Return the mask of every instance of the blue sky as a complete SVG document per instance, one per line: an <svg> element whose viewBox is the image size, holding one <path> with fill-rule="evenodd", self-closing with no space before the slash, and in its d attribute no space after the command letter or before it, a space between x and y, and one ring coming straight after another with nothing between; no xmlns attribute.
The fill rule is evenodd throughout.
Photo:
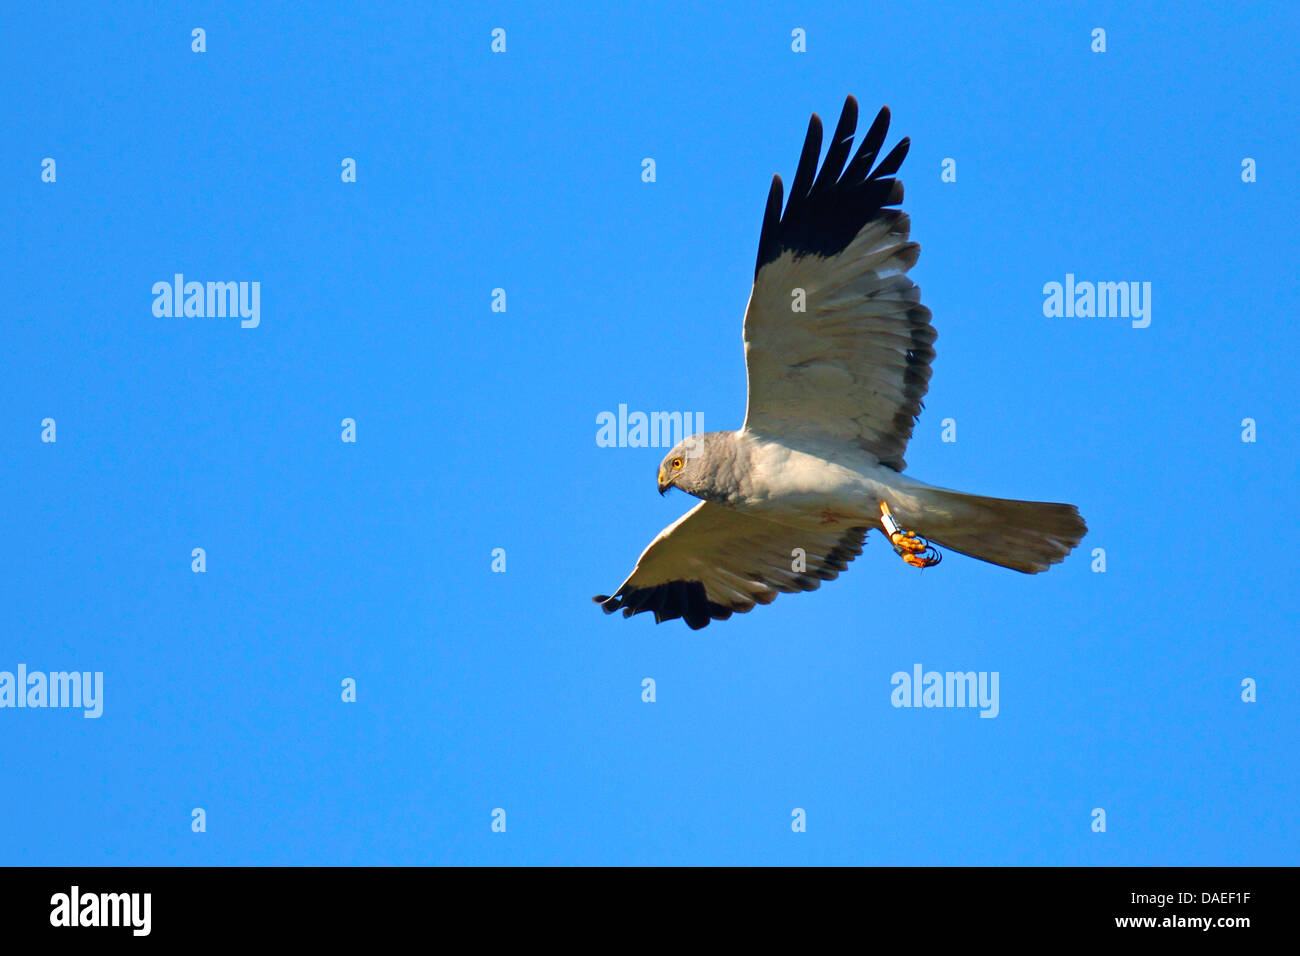
<svg viewBox="0 0 1300 956"><path fill-rule="evenodd" d="M221 4L10 7L4 33L3 258L10 303L0 396L5 508L0 513L0 670L103 672L103 716L56 709L0 709L0 864L1295 864L1298 760L1295 282L1296 12L1285 7L1084 4L672 6L441 6ZM811 111L833 124L849 92L868 118L885 102L913 147L901 173L921 259L913 272L939 332L934 380L908 454L909 475L980 494L1077 502L1091 532L1066 563L1032 578L956 555L923 575L901 564L879 534L839 580L703 630L602 616L589 597L616 588L648 541L694 501L653 487L662 448L599 448L595 416L619 408L701 413L708 430L740 427L746 394L740 328L771 174L790 182ZM1000 713L891 707L891 674L917 665L1000 674ZM1152 322L1043 316L1043 285L1066 278L1152 283ZM260 320L154 316L152 285L173 277L261 283ZM357 160L357 182L340 181L343 157ZM206 53L191 52L192 28L206 29ZM494 27L506 29L506 53L489 50ZM1106 53L1090 51L1093 28L1106 29Z"/></svg>

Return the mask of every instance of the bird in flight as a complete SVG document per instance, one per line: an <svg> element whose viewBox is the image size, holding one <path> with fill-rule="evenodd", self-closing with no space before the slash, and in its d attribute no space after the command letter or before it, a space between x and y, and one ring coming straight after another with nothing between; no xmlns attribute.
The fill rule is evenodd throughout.
<svg viewBox="0 0 1300 956"><path fill-rule="evenodd" d="M743 326L748 384L747 413L741 430L690 435L671 450L658 467L658 490L679 488L702 501L655 537L614 595L593 598L606 613L653 613L657 623L681 618L692 630L774 600L777 594L813 590L835 577L859 554L872 527L882 531L905 563L922 569L939 563L941 547L1030 575L1061 562L1088 530L1074 505L990 498L936 487L903 475L905 451L931 378L936 332L908 272L918 259L919 244L909 241L910 219L899 209L904 189L895 177L909 148L905 137L877 164L891 114L883 107L850 160L859 107L849 96L819 172L823 124L813 113L784 212L782 179L775 175L762 221L754 283Z"/></svg>

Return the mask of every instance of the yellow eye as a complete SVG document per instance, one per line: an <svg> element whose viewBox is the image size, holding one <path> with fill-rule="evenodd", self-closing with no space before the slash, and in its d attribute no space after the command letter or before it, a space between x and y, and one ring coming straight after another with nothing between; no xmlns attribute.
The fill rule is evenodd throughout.
<svg viewBox="0 0 1300 956"><path fill-rule="evenodd" d="M680 469L683 465L683 460L680 458L676 458L671 462L673 469Z"/></svg>

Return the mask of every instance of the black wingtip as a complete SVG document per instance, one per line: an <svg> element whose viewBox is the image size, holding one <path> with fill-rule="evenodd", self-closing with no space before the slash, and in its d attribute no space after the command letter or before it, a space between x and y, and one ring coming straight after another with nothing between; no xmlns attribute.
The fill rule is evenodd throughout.
<svg viewBox="0 0 1300 956"><path fill-rule="evenodd" d="M900 141L872 173L873 179L882 179L891 176L899 170L910 149L910 137L904 137Z"/></svg>
<svg viewBox="0 0 1300 956"><path fill-rule="evenodd" d="M851 94L845 98L845 105L824 162L819 166L823 128L820 114L813 113L782 213L780 191L770 190L761 233L754 277L763 267L789 250L796 257L809 254L830 257L843 251L865 224L885 208L902 203L901 183L893 178L908 151L909 139L902 139L874 171L872 167L884 146L890 123L891 109L884 105L859 143L858 151L849 159L858 119L858 100Z"/></svg>
<svg viewBox="0 0 1300 956"><path fill-rule="evenodd" d="M773 177L760 231L760 243L755 268L755 276L764 263L779 254L779 244L774 247L774 243L778 243L784 195L782 178L778 174Z"/></svg>
<svg viewBox="0 0 1300 956"><path fill-rule="evenodd" d="M793 203L806 196L813 184L820 156L823 134L823 125L818 113L812 113L805 139L796 168L796 172L790 188L790 199Z"/></svg>

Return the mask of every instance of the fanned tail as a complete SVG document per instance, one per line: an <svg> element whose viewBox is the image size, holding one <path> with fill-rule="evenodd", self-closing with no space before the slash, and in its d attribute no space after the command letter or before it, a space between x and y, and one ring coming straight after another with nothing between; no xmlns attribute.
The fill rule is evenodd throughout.
<svg viewBox="0 0 1300 956"><path fill-rule="evenodd" d="M909 527L939 546L997 565L1026 573L1039 573L1060 562L1077 546L1087 532L1087 526L1075 505L993 498L934 488L926 488L916 496L925 505L925 513L914 516Z"/></svg>

